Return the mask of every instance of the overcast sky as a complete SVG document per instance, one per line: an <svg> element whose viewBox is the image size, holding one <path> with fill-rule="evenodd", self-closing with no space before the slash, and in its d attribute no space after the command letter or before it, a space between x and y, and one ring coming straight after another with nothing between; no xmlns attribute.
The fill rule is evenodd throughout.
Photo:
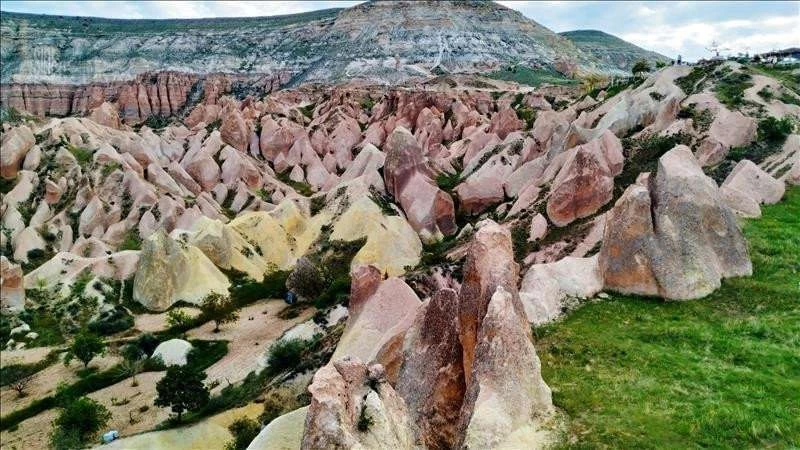
<svg viewBox="0 0 800 450"><path fill-rule="evenodd" d="M598 29L618 36L642 47L660 52L671 57L682 54L685 59L696 59L710 55L706 49L714 39L730 50L723 53L758 52L800 45L800 1L784 2L686 2L585 2L563 1L499 1L505 5L520 11L528 17L558 32L579 29ZM5 11L126 18L181 18L258 16L294 13L327 8L353 6L358 1L218 1L109 1L65 2L4 0L1 7Z"/></svg>

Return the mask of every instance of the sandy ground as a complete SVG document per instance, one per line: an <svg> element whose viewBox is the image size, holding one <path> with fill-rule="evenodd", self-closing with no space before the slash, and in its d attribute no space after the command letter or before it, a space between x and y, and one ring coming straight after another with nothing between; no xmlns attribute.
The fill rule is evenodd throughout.
<svg viewBox="0 0 800 450"><path fill-rule="evenodd" d="M765 107L767 115L780 118L788 114L796 115L800 114L800 106L789 104L785 104L775 99L768 102L761 98L758 94L764 87L769 86L773 93L778 91L780 83L768 77L760 75L752 75L753 86L744 91L744 98L748 101L763 105Z"/></svg>
<svg viewBox="0 0 800 450"><path fill-rule="evenodd" d="M168 328L167 321L167 312L162 313L152 313L136 315L134 320L134 328L144 333L151 333L165 330ZM200 310L197 308L185 307L175 308L175 309L183 311L191 317L195 317L200 314Z"/></svg>
<svg viewBox="0 0 800 450"><path fill-rule="evenodd" d="M3 416L27 406L37 399L53 394L60 383L72 384L79 379L77 371L83 368L82 363L74 360L67 367L59 360L47 368L35 374L27 390L27 396L19 397L16 391L9 386L0 387L0 402ZM96 358L90 362L89 367L100 371L109 369L121 361L121 357L114 355L107 355L103 357Z"/></svg>
<svg viewBox="0 0 800 450"><path fill-rule="evenodd" d="M34 348L10 351L0 351L0 367L16 364L33 364L46 358L46 356L56 347L36 347Z"/></svg>
<svg viewBox="0 0 800 450"><path fill-rule="evenodd" d="M87 396L103 404L113 416L105 428L109 430L117 430L121 436L127 436L149 430L169 418L170 412L169 408L154 407L154 402L157 396L156 389L156 383L163 377L166 371L142 373L136 376L137 386L132 387L132 377L90 394ZM147 406L146 411L141 411L140 408Z"/></svg>
<svg viewBox="0 0 800 450"><path fill-rule="evenodd" d="M252 403L243 407L225 411L193 425L175 429L145 433L121 439L106 445L95 447L106 450L151 450L155 449L188 450L222 449L227 442L231 440L232 436L227 428L233 421L241 417L256 418L263 410L263 405Z"/></svg>
<svg viewBox="0 0 800 450"><path fill-rule="evenodd" d="M44 412L20 423L14 431L10 432L7 430L0 433L0 447L4 450L34 450L47 449L49 437L52 428L51 424L57 414L55 409Z"/></svg>
<svg viewBox="0 0 800 450"><path fill-rule="evenodd" d="M205 371L208 375L207 384L217 380L221 383L213 390L211 394L216 394L227 385L236 383L244 379L248 373L261 367L260 362L269 345L282 335L285 331L313 316L315 309L311 308L306 309L296 318L289 320L280 319L276 314L286 307L285 302L278 300L263 300L243 308L239 313L239 318L236 322L223 325L218 333L213 332L214 324L210 322L188 332L188 337L192 339L215 340L229 340L228 353L219 361Z"/></svg>

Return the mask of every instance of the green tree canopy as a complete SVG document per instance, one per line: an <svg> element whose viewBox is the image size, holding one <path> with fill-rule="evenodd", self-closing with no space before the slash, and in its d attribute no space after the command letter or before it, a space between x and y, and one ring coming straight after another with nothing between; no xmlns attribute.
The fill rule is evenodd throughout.
<svg viewBox="0 0 800 450"><path fill-rule="evenodd" d="M93 358L103 353L105 345L101 338L97 335L86 330L82 330L75 337L67 352L65 359L65 364L75 358L82 362L85 369Z"/></svg>
<svg viewBox="0 0 800 450"><path fill-rule="evenodd" d="M77 448L82 448L86 443L95 438L100 429L106 425L111 418L111 414L105 406L87 397L81 397L69 402L60 412L58 416L53 422L53 431L50 436L51 447L57 449L71 450Z"/></svg>
<svg viewBox="0 0 800 450"><path fill-rule="evenodd" d="M227 296L212 291L204 300L201 305L202 314L208 319L215 322L214 332L218 332L220 325L235 321L238 317L238 313L232 300Z"/></svg>
<svg viewBox="0 0 800 450"><path fill-rule="evenodd" d="M176 413L180 423L183 412L196 410L205 405L209 399L209 391L203 382L207 375L201 371L197 371L185 366L170 366L167 370L166 375L157 383L156 388L158 396L155 402L155 406L171 407L172 412Z"/></svg>

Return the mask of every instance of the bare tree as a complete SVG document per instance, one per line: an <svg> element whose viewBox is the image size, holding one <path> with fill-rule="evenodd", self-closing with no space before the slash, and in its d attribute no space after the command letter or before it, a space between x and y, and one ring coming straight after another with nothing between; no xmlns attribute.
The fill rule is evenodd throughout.
<svg viewBox="0 0 800 450"><path fill-rule="evenodd" d="M34 375L30 375L20 379L16 381L11 384L12 389L16 390L19 398L23 397L27 395L27 389L34 379Z"/></svg>

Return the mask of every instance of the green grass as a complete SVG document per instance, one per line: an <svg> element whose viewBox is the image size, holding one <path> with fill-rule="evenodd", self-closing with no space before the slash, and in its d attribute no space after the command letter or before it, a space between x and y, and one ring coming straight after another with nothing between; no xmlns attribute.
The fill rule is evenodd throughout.
<svg viewBox="0 0 800 450"><path fill-rule="evenodd" d="M575 80L566 77L562 74L554 70L548 69L534 69L524 66L518 66L509 66L486 75L488 78L506 81L511 81L535 87L545 83L559 85L576 84Z"/></svg>
<svg viewBox="0 0 800 450"><path fill-rule="evenodd" d="M800 287L800 188L792 188L780 204L763 207L763 218L743 223L754 267L753 277L726 279L720 289L701 301L667 302L631 296L614 296L612 300L586 304L563 321L534 330L537 349L542 360L543 376L553 390L554 403L570 416L567 448L796 448L800 442Z"/></svg>
<svg viewBox="0 0 800 450"><path fill-rule="evenodd" d="M797 92L800 92L800 79L792 72L800 67L800 64L788 65L782 65L753 64L748 66L749 68L758 73L775 78L780 81L785 86Z"/></svg>

